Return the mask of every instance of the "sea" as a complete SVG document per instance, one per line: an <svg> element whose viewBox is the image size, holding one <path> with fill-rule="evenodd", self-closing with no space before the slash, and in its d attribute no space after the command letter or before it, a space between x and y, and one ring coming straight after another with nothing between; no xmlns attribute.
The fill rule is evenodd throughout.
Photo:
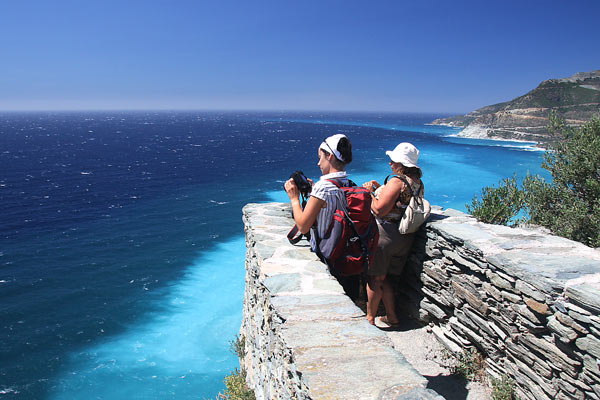
<svg viewBox="0 0 600 400"><path fill-rule="evenodd" d="M0 399L211 399L224 390L223 378L240 365L230 346L240 328L243 301L245 247L241 209L247 202L289 201L281 186L293 171L302 170L309 177L318 178L317 149L324 137L343 132L352 140L354 160L348 167L349 177L359 184L372 179L381 181L391 172L384 152L404 141L419 147L426 197L433 205L465 211L465 205L485 186L496 185L504 177L541 173L542 153L530 143L459 138L457 128L428 125L443 114L408 114L293 112L54 112L0 113Z"/></svg>

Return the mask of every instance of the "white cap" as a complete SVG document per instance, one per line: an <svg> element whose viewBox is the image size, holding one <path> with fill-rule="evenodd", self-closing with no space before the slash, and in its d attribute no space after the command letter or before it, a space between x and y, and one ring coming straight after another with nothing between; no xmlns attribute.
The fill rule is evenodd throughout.
<svg viewBox="0 0 600 400"><path fill-rule="evenodd" d="M346 136L342 134L336 134L326 138L321 144L319 148L323 150L328 153L333 153L336 158L341 161L346 162L337 148L339 142L341 138L346 138Z"/></svg>
<svg viewBox="0 0 600 400"><path fill-rule="evenodd" d="M420 152L415 146L407 142L403 142L396 146L396 148L392 151L386 151L386 155L390 157L391 161L396 163L400 163L406 167L413 167L420 168L417 164Z"/></svg>

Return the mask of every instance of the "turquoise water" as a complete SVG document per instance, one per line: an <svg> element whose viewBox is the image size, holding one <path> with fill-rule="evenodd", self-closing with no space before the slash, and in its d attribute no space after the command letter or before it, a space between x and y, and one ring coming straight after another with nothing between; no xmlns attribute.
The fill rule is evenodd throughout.
<svg viewBox="0 0 600 400"><path fill-rule="evenodd" d="M31 399L83 399L213 398L223 387L222 378L238 364L228 345L240 328L243 297L245 248L240 210L247 202L288 201L281 185L293 170L302 169L309 177L318 178L317 147L324 137L342 131L353 141L354 159L348 173L357 184L372 179L382 180L390 172L385 153L401 141L413 142L420 150L427 198L434 204L464 210L464 206L482 186L495 184L506 176L540 172L541 154L520 143L472 140L453 137L457 129L425 125L440 115L388 114L173 113L33 113L0 115L1 150L0 155L1 238L0 261L0 393L6 398Z"/></svg>

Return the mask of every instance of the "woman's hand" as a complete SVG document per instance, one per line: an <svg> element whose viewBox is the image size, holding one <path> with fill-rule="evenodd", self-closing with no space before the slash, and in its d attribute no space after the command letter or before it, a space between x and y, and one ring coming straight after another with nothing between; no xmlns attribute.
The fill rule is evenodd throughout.
<svg viewBox="0 0 600 400"><path fill-rule="evenodd" d="M373 198L371 205L371 209L374 215L381 218L389 213L393 209L394 205L398 198L404 186L403 182L399 179L390 179L387 183L381 190L377 198Z"/></svg>
<svg viewBox="0 0 600 400"><path fill-rule="evenodd" d="M285 182L284 187L284 188L290 199L290 200L299 199L299 191L294 181L291 178Z"/></svg>
<svg viewBox="0 0 600 400"><path fill-rule="evenodd" d="M372 192L381 186L377 181L373 180L370 181L366 182L365 181L362 186Z"/></svg>

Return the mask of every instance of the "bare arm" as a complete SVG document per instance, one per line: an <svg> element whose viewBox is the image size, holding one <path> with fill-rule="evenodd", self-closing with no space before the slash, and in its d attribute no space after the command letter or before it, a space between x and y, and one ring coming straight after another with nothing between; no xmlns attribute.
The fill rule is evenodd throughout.
<svg viewBox="0 0 600 400"><path fill-rule="evenodd" d="M326 206L326 201L310 196L303 211L300 203L298 190L292 178L285 183L284 187L291 201L293 212L294 220L300 232L304 234L308 232L314 223L320 210Z"/></svg>
<svg viewBox="0 0 600 400"><path fill-rule="evenodd" d="M382 189L378 199L373 196L372 201L371 208L373 213L378 217L382 217L386 215L391 211L401 192L404 188L405 184L399 179L390 179L387 183Z"/></svg>

